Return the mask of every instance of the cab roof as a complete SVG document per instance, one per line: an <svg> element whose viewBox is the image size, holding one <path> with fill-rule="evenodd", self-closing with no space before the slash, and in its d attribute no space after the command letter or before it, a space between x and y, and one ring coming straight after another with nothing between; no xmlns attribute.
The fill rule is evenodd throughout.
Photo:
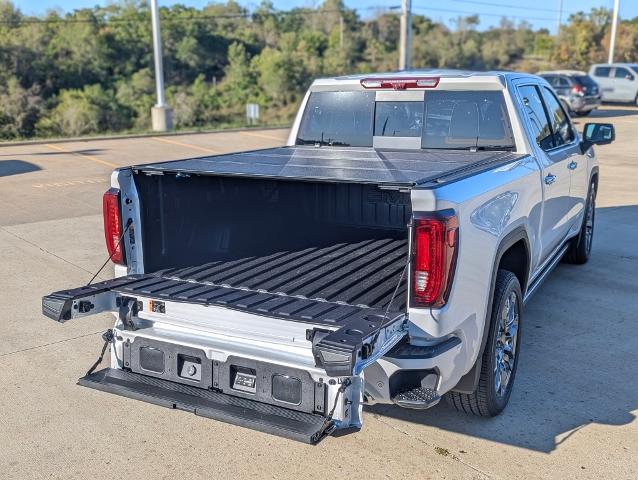
<svg viewBox="0 0 638 480"><path fill-rule="evenodd" d="M504 87L509 80L516 78L530 78L539 79L536 75L521 72L501 71L477 71L450 69L411 69L377 73L356 74L322 78L316 79L312 84L324 86L331 85L359 83L361 80L373 78L377 79L392 78L420 78L437 77L442 80L463 81L482 83L490 82L499 83Z"/></svg>

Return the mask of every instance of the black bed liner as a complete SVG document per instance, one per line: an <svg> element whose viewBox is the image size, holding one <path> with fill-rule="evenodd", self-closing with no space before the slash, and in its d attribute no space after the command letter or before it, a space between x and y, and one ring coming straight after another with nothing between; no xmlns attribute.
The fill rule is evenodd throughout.
<svg viewBox="0 0 638 480"><path fill-rule="evenodd" d="M232 261L220 261L189 268L170 269L139 276L132 276L130 281L110 288L118 293L206 305L216 305L262 315L273 316L303 322L337 326L356 317L385 312L396 289L396 296L390 308L392 312L403 311L406 305L406 275L402 274L407 262L407 240L382 239L332 245L327 247L281 252L261 257L250 257Z"/></svg>
<svg viewBox="0 0 638 480"><path fill-rule="evenodd" d="M133 170L149 173L176 173L208 175L260 177L297 180L368 183L404 187L412 187L446 179L453 179L512 162L525 156L508 152L441 150L382 150L370 148L344 148L301 146L288 146L276 148L211 156L134 166Z"/></svg>

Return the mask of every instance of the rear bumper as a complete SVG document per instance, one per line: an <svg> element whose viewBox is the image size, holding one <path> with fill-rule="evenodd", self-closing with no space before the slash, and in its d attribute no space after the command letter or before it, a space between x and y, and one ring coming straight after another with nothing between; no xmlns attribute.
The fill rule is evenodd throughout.
<svg viewBox="0 0 638 480"><path fill-rule="evenodd" d="M459 359L464 358L463 341L454 335L434 344L425 346L410 345L406 341L398 345L375 364L365 370L365 390L368 403L397 403L393 400L403 391L421 387L432 389L439 397L452 388L460 378Z"/></svg>
<svg viewBox="0 0 638 480"><path fill-rule="evenodd" d="M570 108L574 111L578 112L585 111L589 111L599 107L602 103L602 99L600 95L595 96L577 97L572 97L570 101Z"/></svg>

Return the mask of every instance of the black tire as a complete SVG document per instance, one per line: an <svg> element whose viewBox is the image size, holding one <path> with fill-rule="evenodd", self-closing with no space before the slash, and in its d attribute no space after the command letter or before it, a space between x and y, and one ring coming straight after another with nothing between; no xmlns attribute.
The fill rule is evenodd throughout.
<svg viewBox="0 0 638 480"><path fill-rule="evenodd" d="M580 117L584 117L587 116L591 114L592 110L588 110L584 111L576 112L576 116Z"/></svg>
<svg viewBox="0 0 638 480"><path fill-rule="evenodd" d="M594 232L595 220L595 206L596 190L593 180L589 187L587 199L581 229L578 235L571 240L570 246L564 257L565 263L578 264L585 264L590 258Z"/></svg>
<svg viewBox="0 0 638 480"><path fill-rule="evenodd" d="M474 393L470 394L455 392L447 392L446 397L447 402L458 411L485 417L492 417L501 413L508 403L513 386L517 367L520 349L520 328L523 306L521 289L518 279L512 272L505 270L498 270L494 293L492 313L489 326L490 330L482 358L480 375L477 388ZM513 360L509 356L507 362L509 373L505 387L500 389L497 380L497 375L501 382L503 377L497 374L497 351L505 335L502 329L503 316L508 304L514 297L516 300L515 311L517 315L516 326L516 334L511 343L513 347ZM505 350L501 350L503 361L505 357Z"/></svg>

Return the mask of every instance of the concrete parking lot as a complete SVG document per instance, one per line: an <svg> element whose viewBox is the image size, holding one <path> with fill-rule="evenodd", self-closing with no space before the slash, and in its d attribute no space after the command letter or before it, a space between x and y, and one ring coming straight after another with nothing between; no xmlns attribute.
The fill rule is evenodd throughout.
<svg viewBox="0 0 638 480"><path fill-rule="evenodd" d="M51 478L374 478L603 478L638 479L638 376L636 372L638 342L638 109L609 105L583 121L613 121L617 130L617 142L597 149L601 171L593 259L585 266L560 265L528 306L523 323L523 345L516 385L508 409L496 419L481 419L456 414L443 403L428 411L410 411L387 406L367 407L363 427L360 432L329 438L315 447L76 386L75 382L95 360L102 344L100 334L112 325L112 316L100 315L60 325L41 316L41 295L87 282L105 259L100 197L108 186L110 172L117 166L280 145L286 140L286 130L269 130L0 146L0 478L22 479Z"/></svg>

